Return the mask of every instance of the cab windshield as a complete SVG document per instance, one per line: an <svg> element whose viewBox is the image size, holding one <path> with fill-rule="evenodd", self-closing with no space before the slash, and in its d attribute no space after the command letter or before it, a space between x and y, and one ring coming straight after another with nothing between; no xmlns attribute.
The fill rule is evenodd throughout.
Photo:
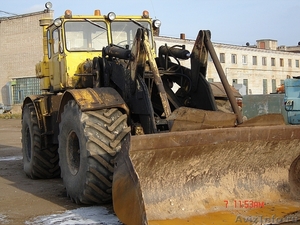
<svg viewBox="0 0 300 225"><path fill-rule="evenodd" d="M112 24L111 25L112 41L114 45L117 45L122 47L125 48L131 49L133 42L134 39L138 28L144 27L150 30L151 28L150 23L148 22L135 21L138 22L136 23L132 22L134 21L114 21L110 23ZM151 35L150 35L149 39L151 47L152 47L152 39ZM140 27L137 23L141 25Z"/></svg>
<svg viewBox="0 0 300 225"><path fill-rule="evenodd" d="M107 28L106 23L99 21L91 21L85 20L87 21L67 21L64 26L65 26L65 33L66 49L69 51L101 51L103 47L107 46L108 44Z"/></svg>

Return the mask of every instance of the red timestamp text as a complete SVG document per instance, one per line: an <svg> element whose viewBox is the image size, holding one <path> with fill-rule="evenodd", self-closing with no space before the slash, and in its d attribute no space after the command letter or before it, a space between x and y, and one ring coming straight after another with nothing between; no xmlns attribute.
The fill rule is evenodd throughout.
<svg viewBox="0 0 300 225"><path fill-rule="evenodd" d="M228 200L224 200L226 209L227 208L229 207L238 208L263 208L265 204L264 203L263 201L246 200L234 200L230 201Z"/></svg>

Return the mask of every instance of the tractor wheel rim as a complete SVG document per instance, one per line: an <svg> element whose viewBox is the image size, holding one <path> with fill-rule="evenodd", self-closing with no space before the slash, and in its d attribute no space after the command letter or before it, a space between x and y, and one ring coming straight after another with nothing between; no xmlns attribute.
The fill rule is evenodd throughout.
<svg viewBox="0 0 300 225"><path fill-rule="evenodd" d="M69 133L67 141L67 146L66 153L67 163L69 167L70 171L72 175L76 175L78 173L80 165L80 151L79 140L77 134L73 131Z"/></svg>
<svg viewBox="0 0 300 225"><path fill-rule="evenodd" d="M31 159L31 139L30 130L28 126L26 129L25 135L26 133L25 140L26 156L28 161L32 160Z"/></svg>

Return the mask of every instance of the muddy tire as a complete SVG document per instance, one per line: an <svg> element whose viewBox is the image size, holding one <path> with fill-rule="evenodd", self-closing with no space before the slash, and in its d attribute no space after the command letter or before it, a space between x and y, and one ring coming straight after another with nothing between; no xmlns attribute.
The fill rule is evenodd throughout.
<svg viewBox="0 0 300 225"><path fill-rule="evenodd" d="M115 108L111 109L106 109L95 111L82 112L74 100L70 100L65 106L61 118L59 140L59 148L58 150L60 159L61 175L69 197L76 203L91 204L99 204L111 202L112 183L112 179L114 167L114 157L117 151L121 149L122 142L131 129L127 125L127 115Z"/></svg>
<svg viewBox="0 0 300 225"><path fill-rule="evenodd" d="M38 124L38 120L36 112L33 103L29 103L24 106L22 114L22 142L23 164L24 171L27 176L33 179L44 178L52 178L59 177L60 173L58 153L57 151L58 145L49 146L45 149L41 149L42 144L41 131Z"/></svg>

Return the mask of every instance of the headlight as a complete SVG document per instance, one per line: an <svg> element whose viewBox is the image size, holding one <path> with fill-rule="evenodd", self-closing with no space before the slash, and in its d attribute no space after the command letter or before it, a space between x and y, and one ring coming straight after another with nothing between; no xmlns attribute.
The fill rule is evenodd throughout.
<svg viewBox="0 0 300 225"><path fill-rule="evenodd" d="M112 21L116 18L116 14L114 12L110 12L110 14L109 12L107 16L110 21Z"/></svg>
<svg viewBox="0 0 300 225"><path fill-rule="evenodd" d="M62 22L61 19L58 18L54 20L54 25L57 27L61 26Z"/></svg>
<svg viewBox="0 0 300 225"><path fill-rule="evenodd" d="M154 20L153 23L154 28L159 28L161 25L161 21L159 20Z"/></svg>
<svg viewBox="0 0 300 225"><path fill-rule="evenodd" d="M52 7L52 3L50 2L49 2L45 3L46 10L47 9L51 9Z"/></svg>

